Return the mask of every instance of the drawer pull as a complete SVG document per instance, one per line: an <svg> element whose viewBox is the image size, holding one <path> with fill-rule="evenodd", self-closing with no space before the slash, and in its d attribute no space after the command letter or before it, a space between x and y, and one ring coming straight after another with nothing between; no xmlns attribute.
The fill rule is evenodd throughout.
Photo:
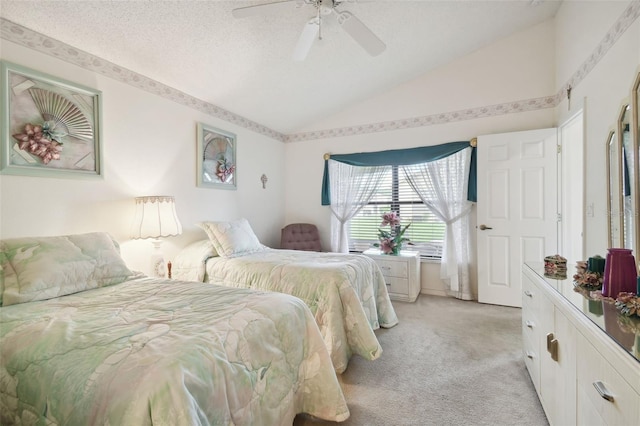
<svg viewBox="0 0 640 426"><path fill-rule="evenodd" d="M392 268L388 266L380 266L381 269L385 270L389 270Z"/></svg>
<svg viewBox="0 0 640 426"><path fill-rule="evenodd" d="M555 338L553 333L550 333L546 335L547 341L547 349L550 354L552 359L557 362L558 360L558 340Z"/></svg>
<svg viewBox="0 0 640 426"><path fill-rule="evenodd" d="M531 329L535 328L534 327L534 323L532 321L528 320L526 322L526 326Z"/></svg>
<svg viewBox="0 0 640 426"><path fill-rule="evenodd" d="M534 354L530 352L527 352L526 356L528 357L526 358L532 359L534 358Z"/></svg>
<svg viewBox="0 0 640 426"><path fill-rule="evenodd" d="M391 286L391 283L386 283L385 282L386 286Z"/></svg>
<svg viewBox="0 0 640 426"><path fill-rule="evenodd" d="M527 296L531 298L533 297L533 295L529 290L525 290L524 293Z"/></svg>
<svg viewBox="0 0 640 426"><path fill-rule="evenodd" d="M614 396L609 392L604 384L600 381L595 381L597 382L593 382L593 385L602 398L608 401L613 402L614 402Z"/></svg>

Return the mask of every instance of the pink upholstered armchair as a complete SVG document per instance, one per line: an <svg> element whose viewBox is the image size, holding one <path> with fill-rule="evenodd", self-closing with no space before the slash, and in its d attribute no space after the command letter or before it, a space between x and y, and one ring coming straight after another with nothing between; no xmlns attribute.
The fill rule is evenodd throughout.
<svg viewBox="0 0 640 426"><path fill-rule="evenodd" d="M305 223L294 223L284 227L281 232L281 249L288 249L310 251L322 251L319 233L316 225Z"/></svg>

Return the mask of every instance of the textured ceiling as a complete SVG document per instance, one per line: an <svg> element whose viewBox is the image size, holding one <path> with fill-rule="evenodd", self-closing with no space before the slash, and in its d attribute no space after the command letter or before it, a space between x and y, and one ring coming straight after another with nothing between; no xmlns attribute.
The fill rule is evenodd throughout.
<svg viewBox="0 0 640 426"><path fill-rule="evenodd" d="M234 19L231 12L234 8L271 2L267 0L253 1L184 0L180 1L0 1L1 17L117 64L285 134L296 133L319 119L339 113L343 109L370 96L422 75L432 69L476 50L498 39L553 17L560 4L557 0L444 1L370 0L344 1L338 8L352 12L388 46L380 56L371 57L332 19L325 19L322 27L323 39L315 42L305 61L293 62L291 55L304 25L315 13L315 8L307 3L296 8L296 0L279 13Z"/></svg>

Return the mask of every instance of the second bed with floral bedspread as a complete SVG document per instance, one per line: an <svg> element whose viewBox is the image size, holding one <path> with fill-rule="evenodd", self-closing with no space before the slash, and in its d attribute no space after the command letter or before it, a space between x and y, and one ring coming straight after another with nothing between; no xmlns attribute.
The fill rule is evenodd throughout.
<svg viewBox="0 0 640 426"><path fill-rule="evenodd" d="M191 244L181 251L174 261L175 278L192 280L228 286L286 293L302 299L313 313L337 373L344 372L352 355L357 354L368 360L375 360L381 355L382 349L373 330L381 327L390 328L399 322L390 300L383 275L373 260L365 256L352 254L324 253L264 248L250 253L228 257L219 255L208 240L202 240Z"/></svg>

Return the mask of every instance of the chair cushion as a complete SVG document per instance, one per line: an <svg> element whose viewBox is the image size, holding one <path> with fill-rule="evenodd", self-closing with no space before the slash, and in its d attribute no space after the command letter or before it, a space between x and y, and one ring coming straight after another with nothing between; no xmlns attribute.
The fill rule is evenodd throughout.
<svg viewBox="0 0 640 426"><path fill-rule="evenodd" d="M310 251L322 251L319 233L316 225L304 223L298 223L294 224L289 224L282 229L281 236L281 249L288 249Z"/></svg>

